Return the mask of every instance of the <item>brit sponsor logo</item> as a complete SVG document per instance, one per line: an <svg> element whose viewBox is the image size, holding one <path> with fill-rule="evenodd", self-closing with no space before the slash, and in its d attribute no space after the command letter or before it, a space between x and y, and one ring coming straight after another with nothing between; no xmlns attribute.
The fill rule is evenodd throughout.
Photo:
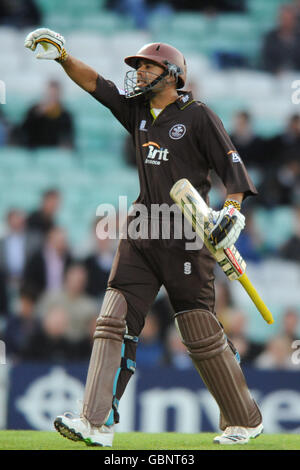
<svg viewBox="0 0 300 470"><path fill-rule="evenodd" d="M170 129L169 133L169 137L175 140L181 139L185 134L186 132L186 128L184 124L176 124Z"/></svg>
<svg viewBox="0 0 300 470"><path fill-rule="evenodd" d="M156 142L151 141L144 144L143 143L143 147L148 147L148 153L144 163L149 164L160 165L162 161L168 161L169 159L168 157L169 153L168 149L160 147Z"/></svg>

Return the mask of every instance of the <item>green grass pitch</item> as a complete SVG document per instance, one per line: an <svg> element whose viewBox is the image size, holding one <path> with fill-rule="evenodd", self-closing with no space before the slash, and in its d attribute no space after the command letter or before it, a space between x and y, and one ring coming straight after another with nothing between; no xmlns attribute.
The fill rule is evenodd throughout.
<svg viewBox="0 0 300 470"><path fill-rule="evenodd" d="M113 448L103 448L106 450L194 450L200 451L205 450L292 450L300 450L300 440L299 435L293 434L264 434L253 440L247 445L241 445L223 446L212 444L212 439L216 434L209 433L191 434L169 433L152 434L144 433L117 433L115 437ZM0 431L0 450L102 450L102 448L88 447L82 442L74 442L64 438L56 432L28 431L17 431L10 430L6 431Z"/></svg>

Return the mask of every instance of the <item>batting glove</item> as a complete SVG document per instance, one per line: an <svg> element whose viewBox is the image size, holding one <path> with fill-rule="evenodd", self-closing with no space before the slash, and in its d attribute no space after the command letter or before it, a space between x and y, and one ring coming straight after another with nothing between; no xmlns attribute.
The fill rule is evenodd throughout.
<svg viewBox="0 0 300 470"><path fill-rule="evenodd" d="M235 201L227 200L224 205L224 208L220 211L214 211L210 209L209 217L214 226L208 235L210 243L217 249L225 249L231 247L237 240L241 231L245 226L245 217L240 212L240 204Z"/></svg>
<svg viewBox="0 0 300 470"><path fill-rule="evenodd" d="M39 28L32 32L26 37L24 45L33 51L35 51L37 46L40 44L43 50L36 55L36 59L40 59L56 60L59 62L63 62L67 59L67 54L64 47L65 41L64 37L58 33L46 28Z"/></svg>

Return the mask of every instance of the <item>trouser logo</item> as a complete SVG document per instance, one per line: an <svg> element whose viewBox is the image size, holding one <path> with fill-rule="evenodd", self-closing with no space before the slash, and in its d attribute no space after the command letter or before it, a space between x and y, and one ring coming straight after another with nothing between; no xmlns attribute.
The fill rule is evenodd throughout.
<svg viewBox="0 0 300 470"><path fill-rule="evenodd" d="M191 273L191 263L189 262L185 262L184 265L184 274L186 275L190 275Z"/></svg>

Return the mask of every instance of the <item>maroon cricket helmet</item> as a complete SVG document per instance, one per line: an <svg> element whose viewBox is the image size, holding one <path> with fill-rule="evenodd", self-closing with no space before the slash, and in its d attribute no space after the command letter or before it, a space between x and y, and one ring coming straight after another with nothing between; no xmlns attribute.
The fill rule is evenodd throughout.
<svg viewBox="0 0 300 470"><path fill-rule="evenodd" d="M138 67L139 60L143 59L148 60L164 68L177 78L177 88L183 88L186 80L186 62L184 56L179 50L172 46L164 43L152 43L144 45L134 56L129 56L124 59L125 63L136 70Z"/></svg>

